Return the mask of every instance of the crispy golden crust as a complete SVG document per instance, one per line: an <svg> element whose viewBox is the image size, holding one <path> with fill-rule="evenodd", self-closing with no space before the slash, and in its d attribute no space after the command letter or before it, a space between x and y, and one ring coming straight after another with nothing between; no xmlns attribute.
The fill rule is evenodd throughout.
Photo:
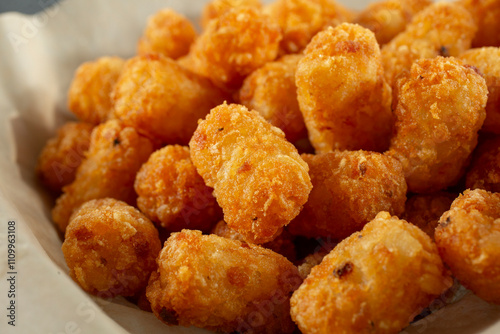
<svg viewBox="0 0 500 334"><path fill-rule="evenodd" d="M390 85L393 86L397 75L405 70L409 70L413 63L417 60L423 58L433 58L437 56L458 56L470 47L471 41L475 34L477 28L471 15L464 7L457 3L439 2L431 5L416 14L414 18L404 31L399 34L388 43L382 47L381 52L386 78Z"/></svg>
<svg viewBox="0 0 500 334"><path fill-rule="evenodd" d="M86 62L79 66L74 75L68 94L68 107L80 120L97 125L106 121L112 117L112 101L110 95L112 92L124 65L125 61L118 57L103 57L91 62Z"/></svg>
<svg viewBox="0 0 500 334"><path fill-rule="evenodd" d="M427 235L415 226L391 216L386 212L380 212L374 220L366 225L363 230L342 241L319 265L313 268L309 276L291 298L291 315L303 333L395 333L403 328L425 307L435 298L452 285L452 280L442 263L435 245Z"/></svg>
<svg viewBox="0 0 500 334"><path fill-rule="evenodd" d="M177 232L185 228L201 230L208 232L211 228L223 215L221 210L212 194L212 189L207 187L191 161L188 147L176 146L167 146L153 153L139 171L135 180L135 190L138 195L137 204L140 210L151 220L171 232Z"/></svg>
<svg viewBox="0 0 500 334"><path fill-rule="evenodd" d="M396 35L405 30L406 26L410 23L414 15L432 3L430 0L383 0L378 2L370 3L364 10L359 13L354 22L359 24L373 31L379 44L382 45L387 43L395 37Z"/></svg>
<svg viewBox="0 0 500 334"><path fill-rule="evenodd" d="M500 137L496 137L482 142L475 150L470 167L466 175L466 187L470 189L477 189L477 188L493 192L500 192Z"/></svg>
<svg viewBox="0 0 500 334"><path fill-rule="evenodd" d="M462 0L461 2L470 12L474 18L478 27L478 30L472 41L472 47L500 46L500 19L499 21L500 13L500 0Z"/></svg>
<svg viewBox="0 0 500 334"><path fill-rule="evenodd" d="M277 253L282 255L292 262L296 260L296 255L295 246L293 242L293 236L289 234L285 229L280 235L273 240L260 246L271 250ZM237 240L243 242L245 241L244 237L239 233L232 229L221 219L212 229L211 233L228 239Z"/></svg>
<svg viewBox="0 0 500 334"><path fill-rule="evenodd" d="M219 87L229 90L235 90L239 88L246 76L266 63L273 60L277 57L279 43L282 37L280 27L257 9L250 7L236 7L226 12L217 19L211 20L203 33L194 43L189 54L192 70L207 77Z"/></svg>
<svg viewBox="0 0 500 334"><path fill-rule="evenodd" d="M137 56L127 61L114 90L115 116L123 121L126 125L134 127L141 133L157 138L168 144L187 144L197 126L198 119L203 118L211 109L225 100L227 96L210 83L208 79L199 76L185 69L172 60L161 55Z"/></svg>
<svg viewBox="0 0 500 334"><path fill-rule="evenodd" d="M352 15L349 11L333 0L277 0L264 8L264 12L270 16L273 20L278 23L283 31L283 39L280 45L280 54L297 53L302 51L316 34L320 31L329 26L336 26L339 24L350 20Z"/></svg>
<svg viewBox="0 0 500 334"><path fill-rule="evenodd" d="M316 35L305 51L305 56L299 61L296 73L297 92L299 103L309 134L309 138L317 153L323 153L338 149L383 151L388 147L393 120L390 107L391 103L391 90L384 79L379 47L372 32L358 25L344 23L334 28L329 28Z"/></svg>
<svg viewBox="0 0 500 334"><path fill-rule="evenodd" d="M482 126L485 116L484 108L487 100L487 87L485 81L476 69L452 57L446 58L438 57L433 59L422 59L413 64L410 72L404 72L397 81L394 101L396 121L395 131L388 154L396 158L402 163L409 191L418 193L438 191L454 184L463 174L467 160L477 143L477 132Z"/></svg>
<svg viewBox="0 0 500 334"><path fill-rule="evenodd" d="M313 253L305 257L299 266L298 265L298 270L300 274L303 279L307 278L311 271L314 267L320 264L323 259L331 250L325 251L327 250L322 250Z"/></svg>
<svg viewBox="0 0 500 334"><path fill-rule="evenodd" d="M85 159L78 168L74 182L63 188L63 194L58 198L55 206L52 211L52 218L60 229L64 233L72 212L85 202L94 199L109 197L124 201L131 205L135 205L136 197L133 187L136 174L139 169L153 151L153 145L149 139L138 134L134 128L127 127L117 120L111 120L96 127L92 132L90 145Z"/></svg>
<svg viewBox="0 0 500 334"><path fill-rule="evenodd" d="M453 202L450 210L443 214L436 230L435 237L441 256L452 272L460 281L463 285L471 290L480 297L489 302L500 304L500 194L488 192L480 189L467 190Z"/></svg>
<svg viewBox="0 0 500 334"><path fill-rule="evenodd" d="M139 55L146 55L152 53L158 53L170 58L176 59L187 54L196 37L196 32L194 27L190 21L184 16L170 9L163 9L148 18L147 24L142 36L138 42L137 51Z"/></svg>
<svg viewBox="0 0 500 334"><path fill-rule="evenodd" d="M342 239L357 231L361 230L365 224L372 220L381 211L388 211L392 214L399 215L404 211L407 187L401 165L397 160L379 153L362 151L337 151L318 155L301 155L309 166L311 179L313 186L309 199L298 217L291 222L288 229L291 233L311 237L330 237L336 239Z"/></svg>
<svg viewBox="0 0 500 334"><path fill-rule="evenodd" d="M214 194L224 213L224 219L230 227L242 234L247 241L255 243L264 243L273 240L290 221L297 216L307 199L312 186L309 178L307 165L298 154L294 146L285 140L283 132L265 121L256 111L248 111L244 106L224 104L213 109L204 121L200 123L190 143L191 159L207 185L214 188Z"/></svg>
<svg viewBox="0 0 500 334"><path fill-rule="evenodd" d="M62 248L66 262L70 270L70 275L85 291L98 296L109 298L119 295L130 296L140 292L147 284L151 272L156 269L155 260L161 249L158 232L150 221L136 209L123 202L108 198L85 202L72 216L66 232L66 236Z"/></svg>
<svg viewBox="0 0 500 334"><path fill-rule="evenodd" d="M438 193L426 194L418 194L409 198L405 206L405 212L402 218L418 227L433 239L434 239L435 228L437 227L441 215L450 208L452 202L457 196L456 194L445 192L436 192Z"/></svg>
<svg viewBox="0 0 500 334"><path fill-rule="evenodd" d="M468 64L475 66L481 71L486 81L488 88L488 101L486 107L486 118L481 129L483 131L500 134L500 47L485 47L478 49L471 49L462 54L460 58ZM500 25L499 27L499 35L500 33Z"/></svg>
<svg viewBox="0 0 500 334"><path fill-rule="evenodd" d="M295 266L282 256L262 247L212 235L204 236L198 231L183 230L179 233L174 233L167 241L158 259L158 271L152 274L147 289L147 297L151 303L153 313L161 320L169 325L196 326L229 333L235 331L250 333L291 333L294 329L289 312L289 296L302 281Z"/></svg>
<svg viewBox="0 0 500 334"><path fill-rule="evenodd" d="M233 8L250 7L257 9L260 9L262 6L260 0L212 0L206 4L203 10L201 15L200 24L203 29L206 29L209 23L213 19L217 19L219 18Z"/></svg>
<svg viewBox="0 0 500 334"><path fill-rule="evenodd" d="M39 156L36 168L36 173L41 181L46 187L55 192L60 192L63 186L70 184L74 181L77 169L81 163L89 146L91 133L93 128L92 124L86 123L68 122L58 129L57 136L48 140Z"/></svg>
<svg viewBox="0 0 500 334"><path fill-rule="evenodd" d="M307 137L307 132L297 98L295 79L295 72L298 61L303 57L300 55L286 55L277 61L268 63L251 74L246 78L239 92L240 103L244 105L249 109L258 111L265 119L273 125L280 128L285 133L287 140L293 143L298 140Z"/></svg>

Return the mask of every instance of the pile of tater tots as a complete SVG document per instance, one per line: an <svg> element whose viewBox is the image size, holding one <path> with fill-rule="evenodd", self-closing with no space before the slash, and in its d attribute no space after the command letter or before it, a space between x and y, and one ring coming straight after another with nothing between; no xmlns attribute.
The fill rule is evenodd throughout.
<svg viewBox="0 0 500 334"><path fill-rule="evenodd" d="M380 0L357 12L330 0L277 0L266 6L255 0L213 0L205 6L200 19L201 32L182 14L166 8L151 16L137 45L137 55L128 59L110 56L83 63L76 71L68 93L68 108L79 120L64 124L41 152L36 171L43 185L58 197L51 218L64 237L62 249L72 278L88 293L105 298L124 296L168 325L194 326L224 333L388 333L399 333L436 300L457 290L458 283L489 303L500 304L500 0L464 0L434 3L429 0Z"/></svg>

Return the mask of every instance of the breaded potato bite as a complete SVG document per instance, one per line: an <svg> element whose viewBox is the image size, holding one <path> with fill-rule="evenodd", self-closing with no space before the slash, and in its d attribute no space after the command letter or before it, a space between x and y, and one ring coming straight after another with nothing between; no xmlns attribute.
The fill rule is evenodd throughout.
<svg viewBox="0 0 500 334"><path fill-rule="evenodd" d="M481 189L493 192L500 192L500 137L488 139L479 144L474 152L471 164L466 175L466 187L470 189Z"/></svg>
<svg viewBox="0 0 500 334"><path fill-rule="evenodd" d="M408 325L419 312L452 285L452 281L439 256L436 246L426 234L416 227L385 212L380 212L374 220L367 224L361 232L355 233L343 241L314 268L299 289L295 291L291 299L291 310L292 318L304 334L315 333L396 333Z"/></svg>
<svg viewBox="0 0 500 334"><path fill-rule="evenodd" d="M406 29L382 47L381 52L385 74L388 83L393 86L398 75L405 70L409 70L415 61L422 58L433 58L437 56L449 57L450 56L457 57L465 51L470 48L471 42L477 30L477 27L470 13L462 6L455 2L446 2L442 2L434 3L416 14L411 23L407 25Z"/></svg>
<svg viewBox="0 0 500 334"><path fill-rule="evenodd" d="M464 286L473 291L477 296L491 303L500 304L500 193L491 193L481 189L467 190L454 201L449 211L443 214L436 229L435 238L441 256L452 272Z"/></svg>
<svg viewBox="0 0 500 334"><path fill-rule="evenodd" d="M136 196L133 186L136 174L141 166L148 158L153 151L153 145L149 139L138 134L134 128L126 126L117 120L111 120L96 127L91 134L90 146L85 159L78 168L74 182L64 187L62 195L57 199L56 204L52 211L52 219L64 234L70 217L74 210L88 200L109 197L124 201L131 205L136 205Z"/></svg>
<svg viewBox="0 0 500 334"><path fill-rule="evenodd" d="M460 58L468 64L472 65L479 69L486 81L488 88L488 101L486 107L486 118L481 129L482 131L500 134L500 47L486 47L478 49L471 49L462 54ZM500 26L499 28L499 35L500 33Z"/></svg>
<svg viewBox="0 0 500 334"><path fill-rule="evenodd" d="M472 41L472 46L475 47L495 46L500 47L500 19L499 21L500 13L500 0L461 0L460 3L471 12L472 16L473 16L478 27L478 30Z"/></svg>
<svg viewBox="0 0 500 334"><path fill-rule="evenodd" d="M115 199L105 198L86 202L73 214L67 229L62 249L66 262L70 270L70 276L86 291L94 295L109 298L116 296L131 296L141 291L147 284L150 275L156 268L155 260L161 249L161 244L158 236L158 232L149 220L135 208Z"/></svg>
<svg viewBox="0 0 500 334"><path fill-rule="evenodd" d="M445 192L435 192L437 193L425 194L417 194L410 197L407 201L405 207L405 211L402 218L418 227L433 239L434 239L435 228L437 227L440 218L444 212L448 211L453 201L457 196L456 194Z"/></svg>
<svg viewBox="0 0 500 334"><path fill-rule="evenodd" d="M455 184L463 174L469 157L477 143L477 132L481 127L486 115L484 108L487 100L487 89L486 82L476 69L452 57L446 58L439 57L432 59L421 59L413 64L410 71L401 75L396 84L394 111L396 118L395 133L391 141L390 149L387 154L396 158L402 163L409 191L417 193L426 193L438 191Z"/></svg>
<svg viewBox="0 0 500 334"><path fill-rule="evenodd" d="M217 19L211 20L204 31L192 46L188 57L193 71L207 77L219 87L231 91L238 90L246 76L269 61L273 61L278 56L278 49L282 36L279 26L259 10L251 7L235 7L223 14Z"/></svg>
<svg viewBox="0 0 500 334"><path fill-rule="evenodd" d="M60 192L63 186L70 184L74 181L77 169L80 165L89 146L90 142L90 136L94 126L88 123L68 122L58 129L56 137L49 139L45 145L39 156L36 168L36 173L43 184L45 186L52 191L56 192Z"/></svg>
<svg viewBox="0 0 500 334"><path fill-rule="evenodd" d="M262 247L224 238L214 235L203 235L198 231L183 230L179 233L174 233L166 242L157 260L158 270L151 275L146 294L155 315L167 325L195 326L227 333L233 332L248 333L292 333L295 328L290 317L289 296L299 286L302 281L295 266L282 256Z"/></svg>
<svg viewBox="0 0 500 334"><path fill-rule="evenodd" d="M314 36L320 31L329 26L336 26L351 19L352 14L338 3L334 0L277 0L264 7L264 12L270 16L274 22L278 23L283 31L283 39L280 45L280 54L298 53L304 49Z"/></svg>
<svg viewBox="0 0 500 334"><path fill-rule="evenodd" d="M138 208L152 221L171 232L177 232L183 229L194 229L208 232L216 222L222 218L222 211L212 194L213 189L207 187L191 161L188 147L176 145L171 145L154 152L149 158L147 162L143 164L136 177L134 187L138 196L137 201Z"/></svg>
<svg viewBox="0 0 500 334"><path fill-rule="evenodd" d="M151 55L134 57L127 61L114 90L114 115L128 126L134 127L141 133L159 139L165 143L186 145L196 128L198 119L204 118L211 109L224 101L227 97L207 79L193 73L182 67L169 58L157 54Z"/></svg>
<svg viewBox="0 0 500 334"><path fill-rule="evenodd" d="M247 7L251 7L259 10L262 6L261 2L258 0L212 0L207 3L203 9L201 16L200 23L202 28L204 29L208 26L209 22L213 19L217 19L224 14L230 10L234 8Z"/></svg>
<svg viewBox="0 0 500 334"><path fill-rule="evenodd" d="M273 240L267 243L262 244L261 246L282 255L292 262L295 261L296 257L295 245L293 242L294 237L289 233L285 229L281 234ZM211 233L228 239L237 240L243 242L245 241L245 238L239 233L229 227L224 220L220 220L212 229Z"/></svg>
<svg viewBox="0 0 500 334"><path fill-rule="evenodd" d="M68 92L68 109L72 112L82 121L96 125L104 122L111 118L113 105L111 96L110 96L126 61L118 57L102 57L94 61L86 62L80 65L75 73Z"/></svg>
<svg viewBox="0 0 500 334"><path fill-rule="evenodd" d="M249 75L244 81L239 93L239 101L249 109L258 111L265 119L273 125L280 128L285 134L288 141L292 143L296 141L307 137L307 132L302 114L300 110L297 98L297 88L295 82L295 73L298 61L302 58L302 55L287 55L274 62L269 62Z"/></svg>
<svg viewBox="0 0 500 334"><path fill-rule="evenodd" d="M370 3L367 7L358 14L354 22L359 24L373 31L379 44L382 45L387 43L395 37L396 35L405 30L406 26L410 23L416 13L418 13L433 2L429 0L384 0Z"/></svg>
<svg viewBox="0 0 500 334"><path fill-rule="evenodd" d="M391 110L391 89L385 81L378 43L371 31L358 25L345 23L333 28L329 28L317 34L306 48L304 57L299 61L296 72L296 80L298 100L309 134L309 138L317 153L325 153L336 149L343 150L359 150L384 151L388 148L393 121Z"/></svg>
<svg viewBox="0 0 500 334"><path fill-rule="evenodd" d="M342 239L357 231L361 230L365 224L372 220L381 211L388 211L395 216L403 213L406 199L407 188L401 164L397 160L379 153L363 151L336 151L317 155L302 154L303 158L309 166L311 180L313 187L308 200L298 217L293 220L287 228L293 234L309 237L330 237L336 239Z"/></svg>
<svg viewBox="0 0 500 334"><path fill-rule="evenodd" d="M229 226L244 236L245 240L254 243L264 243L272 240L281 233L282 228L298 215L312 188L307 165L302 159L293 145L286 140L283 132L270 124L255 111L250 111L243 106L234 104L230 105L224 104L213 109L205 120L201 121L189 145L192 160L198 172L203 178L207 186L214 188L214 194L224 213L224 219Z"/></svg>
<svg viewBox="0 0 500 334"><path fill-rule="evenodd" d="M148 18L147 24L142 36L138 41L137 50L138 55L145 55L153 53L158 53L170 58L176 59L185 55L189 52L190 47L197 35L194 27L190 21L184 16L171 9L163 9Z"/></svg>

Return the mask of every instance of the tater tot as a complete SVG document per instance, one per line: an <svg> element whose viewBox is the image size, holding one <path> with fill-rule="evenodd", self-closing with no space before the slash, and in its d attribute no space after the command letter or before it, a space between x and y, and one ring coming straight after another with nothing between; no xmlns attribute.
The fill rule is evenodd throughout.
<svg viewBox="0 0 500 334"><path fill-rule="evenodd" d="M500 134L500 47L484 47L486 48L475 49L471 49L462 54L460 58L468 64L472 65L478 68L485 78L488 88L489 93L486 108L486 118L481 129L482 131Z"/></svg>
<svg viewBox="0 0 500 334"><path fill-rule="evenodd" d="M412 64L417 60L423 58L433 58L437 56L452 56L457 57L470 47L471 41L477 30L477 28L471 15L464 7L457 3L439 2L431 5L416 14L414 18L404 31L399 34L388 43L382 47L381 52L384 65L385 75L387 80L392 87L395 83L396 76L404 70L409 70Z"/></svg>
<svg viewBox="0 0 500 334"><path fill-rule="evenodd" d="M500 0L462 0L461 2L471 13L475 20L478 27L478 30L472 41L472 46L476 47L495 46L500 47Z"/></svg>
<svg viewBox="0 0 500 334"><path fill-rule="evenodd" d="M484 141L478 146L474 152L471 164L466 175L466 187L470 189L482 189L487 191L500 193L500 137L496 137Z"/></svg>
<svg viewBox="0 0 500 334"><path fill-rule="evenodd" d="M381 212L359 232L344 240L314 268L299 289L295 291L291 299L291 310L292 318L304 334L313 333L396 333L408 325L413 318L434 299L452 285L452 281L439 256L436 246L426 234L416 227L385 212Z"/></svg>
<svg viewBox="0 0 500 334"><path fill-rule="evenodd" d="M391 110L391 90L384 78L379 47L372 32L358 25L345 23L333 28L329 28L317 34L305 50L305 56L299 61L296 73L297 92L299 103L309 134L309 138L317 153L323 153L337 149L382 151L388 148L393 121Z"/></svg>
<svg viewBox="0 0 500 334"><path fill-rule="evenodd" d="M112 104L111 94L126 61L118 57L103 57L91 62L86 62L79 66L74 75L68 94L68 107L81 121L90 123L96 125L104 122L112 117Z"/></svg>
<svg viewBox="0 0 500 334"><path fill-rule="evenodd" d="M308 200L298 217L291 222L288 229L291 233L311 237L330 237L336 239L342 239L357 231L361 230L365 224L372 220L381 211L388 211L392 214L399 215L403 213L406 199L406 192L407 188L401 164L397 160L379 153L362 151L337 151L316 155L301 155L309 166L311 180L313 187Z"/></svg>
<svg viewBox="0 0 500 334"><path fill-rule="evenodd" d="M418 194L411 197L407 200L405 207L405 212L402 218L418 227L433 239L434 239L435 228L437 227L441 215L450 208L451 204L458 195L448 192L435 192L437 193L425 194Z"/></svg>
<svg viewBox="0 0 500 334"><path fill-rule="evenodd" d="M312 186L308 172L308 167L297 152L296 148L285 139L282 131L266 122L256 111L249 111L244 106L224 104L213 109L204 121L200 123L189 145L191 150L191 159L207 185L214 188L214 194L224 213L224 219L229 226L244 236L248 242L263 243L273 240L290 221L298 215L307 199Z"/></svg>
<svg viewBox="0 0 500 334"><path fill-rule="evenodd" d="M127 61L114 90L115 116L120 119L127 125L137 128L139 132L159 139L168 144L177 144L186 145L196 128L198 119L203 118L211 109L224 101L227 97L208 80L185 69L172 60L161 55L137 56Z"/></svg>
<svg viewBox="0 0 500 334"><path fill-rule="evenodd" d="M408 23L410 23L414 15L432 3L431 0L384 0L372 3L371 3L362 11L359 13L354 22L355 22L373 31L380 45L386 44L402 31L404 31Z"/></svg>
<svg viewBox="0 0 500 334"><path fill-rule="evenodd" d="M500 193L491 193L481 189L467 190L453 202L450 210L443 214L436 230L435 237L440 254L444 261L450 268L452 272L464 286L468 288L481 298L489 302L500 304Z"/></svg>
<svg viewBox="0 0 500 334"><path fill-rule="evenodd" d="M62 249L66 262L70 270L70 275L85 291L98 296L110 298L118 295L125 296L131 296L139 292L146 287L150 275L156 268L155 260L161 249L161 244L158 236L158 232L150 221L135 208L115 199L106 198L86 202L73 214L67 229Z"/></svg>
<svg viewBox="0 0 500 334"><path fill-rule="evenodd" d="M223 14L220 18L211 20L201 36L196 40L191 49L188 57L192 66L191 70L207 77L218 86L226 90L233 91L238 89L246 76L266 63L277 58L279 43L282 38L280 27L265 15L255 8L249 7L236 7Z"/></svg>
<svg viewBox="0 0 500 334"><path fill-rule="evenodd" d="M55 192L60 192L63 186L70 184L74 181L77 169L81 163L89 146L91 133L93 128L92 124L86 123L68 122L58 129L56 137L49 139L40 154L38 160L36 168L36 173L44 186Z"/></svg>
<svg viewBox="0 0 500 334"><path fill-rule="evenodd" d="M281 54L297 53L303 50L315 35L320 31L329 26L335 26L339 24L350 20L351 13L333 0L277 0L263 9L273 20L279 24L283 31L283 39L280 44Z"/></svg>
<svg viewBox="0 0 500 334"><path fill-rule="evenodd" d="M212 194L212 189L207 187L191 161L188 147L174 145L176 146L167 146L153 153L139 171L135 180L135 190L138 195L137 202L138 207L149 219L171 232L177 232L185 228L200 230L208 232L211 228L223 215L221 210Z"/></svg>
<svg viewBox="0 0 500 334"><path fill-rule="evenodd" d="M212 0L208 3L207 3L203 9L200 20L201 26L204 30L208 26L209 22L213 19L217 19L224 14L233 8L250 7L257 9L259 9L263 6L259 0Z"/></svg>
<svg viewBox="0 0 500 334"><path fill-rule="evenodd" d="M285 134L287 140L293 143L296 141L307 137L307 132L302 114L300 110L297 98L295 79L295 72L298 61L303 57L300 55L286 55L277 61L268 63L248 76L245 80L239 94L240 103L250 109L256 110L269 122L273 125L280 128Z"/></svg>
<svg viewBox="0 0 500 334"><path fill-rule="evenodd" d="M109 197L124 201L131 205L136 205L136 195L133 187L136 174L141 166L148 158L153 151L153 145L149 139L138 134L135 129L124 125L119 120L111 120L96 127L92 132L89 149L76 174L74 182L63 188L63 194L57 199L56 204L52 211L52 218L64 234L70 217L74 210L88 200Z"/></svg>
<svg viewBox="0 0 500 334"><path fill-rule="evenodd" d="M158 53L170 58L176 59L185 55L189 52L190 47L196 37L196 30L190 21L184 16L170 9L162 9L149 18L145 29L142 36L138 42L137 51L139 55L146 55L152 53Z"/></svg>
<svg viewBox="0 0 500 334"><path fill-rule="evenodd" d="M295 246L293 242L293 236L289 234L285 229L276 239L267 243L260 245L263 247L272 250L277 253L282 255L291 261L295 261L296 257ZM239 233L232 229L221 219L212 229L211 233L229 239L236 240L244 242L245 238Z"/></svg>
<svg viewBox="0 0 500 334"><path fill-rule="evenodd" d="M422 59L413 64L410 72L406 72L397 80L394 105L396 120L395 131L388 154L396 158L402 163L409 191L418 193L438 191L455 184L463 174L468 159L477 143L477 133L484 121L487 96L487 87L485 81L476 69L452 57L446 58L438 57L433 59Z"/></svg>
<svg viewBox="0 0 500 334"><path fill-rule="evenodd" d="M147 288L147 297L150 302L154 314L165 323L171 325L196 326L227 333L233 332L248 333L292 333L295 327L291 321L289 309L289 295L299 286L302 281L295 266L282 256L262 247L224 238L214 235L203 235L198 231L183 230L179 233L174 233L166 242L157 260L159 269L152 274Z"/></svg>

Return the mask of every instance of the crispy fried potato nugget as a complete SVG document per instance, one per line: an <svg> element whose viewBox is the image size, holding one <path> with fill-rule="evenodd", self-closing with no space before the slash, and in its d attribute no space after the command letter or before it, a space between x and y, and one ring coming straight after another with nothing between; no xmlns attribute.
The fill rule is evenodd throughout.
<svg viewBox="0 0 500 334"><path fill-rule="evenodd" d="M189 145L191 150L191 159L207 185L214 188L214 194L224 213L224 219L231 228L242 234L247 241L255 243L264 243L273 240L290 221L298 215L312 188L307 165L298 154L296 148L285 139L282 131L266 122L256 111L249 111L244 106L224 104L213 109L204 121L200 123Z"/></svg>
<svg viewBox="0 0 500 334"><path fill-rule="evenodd" d="M457 277L463 285L473 291L476 295L489 302L500 304L500 193L491 193L481 189L467 190L453 202L450 210L443 214L435 233L436 242L443 261L450 267L453 275Z"/></svg>
<svg viewBox="0 0 500 334"><path fill-rule="evenodd" d="M418 228L385 212L381 212L359 232L342 241L319 265L313 268L310 274L291 298L291 309L292 319L296 322L303 333L396 333L409 324L412 319L435 298L452 285L452 280L443 265L436 247L428 236Z"/></svg>
<svg viewBox="0 0 500 334"><path fill-rule="evenodd" d="M472 161L466 176L466 187L470 189L483 189L492 192L496 192L500 193L500 137L489 139L481 143L474 152Z"/></svg>
<svg viewBox="0 0 500 334"><path fill-rule="evenodd" d="M388 154L396 158L402 163L409 191L419 193L438 191L455 184L463 174L468 159L477 143L477 132L481 127L485 118L485 107L487 99L487 87L485 81L476 69L452 57L446 58L438 57L433 59L422 59L413 64L410 72L403 73L396 83L394 110L396 118L395 131Z"/></svg>
<svg viewBox="0 0 500 334"><path fill-rule="evenodd" d="M209 22L213 19L217 19L219 18L233 8L250 7L257 9L261 9L262 5L259 0L213 0L206 4L202 12L200 22L203 29L207 29Z"/></svg>
<svg viewBox="0 0 500 334"><path fill-rule="evenodd" d="M161 245L157 230L151 222L135 208L115 199L106 198L86 202L73 214L67 229L62 249L67 264L70 269L70 275L85 291L98 296L110 298L118 295L131 296L141 291L147 284L150 275L156 268L155 260L161 249Z"/></svg>
<svg viewBox="0 0 500 334"><path fill-rule="evenodd" d="M456 194L445 192L435 192L437 193L425 194L418 194L410 197L406 203L403 218L407 221L417 226L418 227L433 239L434 239L435 228L437 227L440 218L445 211L448 211L453 201L457 196Z"/></svg>
<svg viewBox="0 0 500 334"><path fill-rule="evenodd" d="M462 0L461 2L471 13L475 20L478 27L478 30L472 41L472 47L500 46L500 19L499 21L500 13L500 0Z"/></svg>
<svg viewBox="0 0 500 334"><path fill-rule="evenodd" d="M264 12L270 16L273 20L279 24L283 31L283 39L280 46L281 52L285 54L292 53L297 53L303 50L315 35L320 31L329 26L335 26L339 24L350 20L352 15L349 11L333 0L278 0L265 7Z"/></svg>
<svg viewBox="0 0 500 334"><path fill-rule="evenodd" d="M393 121L391 110L391 89L384 79L379 47L372 32L358 25L345 23L333 28L329 28L317 34L305 50L305 56L299 61L296 73L297 92L299 103L309 134L309 138L317 153L323 153L337 149L382 151L388 148Z"/></svg>
<svg viewBox="0 0 500 334"><path fill-rule="evenodd" d="M212 227L222 216L222 211L213 196L211 188L207 187L191 161L188 147L174 145L165 147L153 153L139 171L135 180L135 190L138 195L137 204L140 210L151 220L171 232L177 232L185 228L201 230L208 232Z"/></svg>
<svg viewBox="0 0 500 334"><path fill-rule="evenodd" d="M68 107L80 120L97 125L106 121L112 117L112 110L113 104L110 96L126 61L118 57L103 57L91 62L86 62L79 66L74 75L68 94Z"/></svg>
<svg viewBox="0 0 500 334"><path fill-rule="evenodd" d="M401 164L397 160L379 153L362 151L336 151L317 155L304 154L302 156L309 166L313 187L308 200L298 217L292 221L288 228L291 233L311 237L330 237L336 239L342 239L357 231L361 230L365 224L372 220L381 211L388 211L396 216L404 212L407 188Z"/></svg>
<svg viewBox="0 0 500 334"><path fill-rule="evenodd" d="M303 57L300 55L286 55L277 61L268 63L248 76L245 80L239 94L240 103L244 105L249 109L258 111L265 119L273 125L280 128L285 134L288 141L293 142L307 137L307 132L302 114L300 110L297 98L297 88L295 82L295 73L298 61Z"/></svg>
<svg viewBox="0 0 500 334"><path fill-rule="evenodd" d="M166 242L158 258L158 271L152 274L147 289L147 297L150 302L154 314L161 320L170 325L194 326L206 328L222 332L259 333L290 333L294 331L294 326L291 320L289 310L289 295L299 286L302 281L295 266L282 256L262 247L224 238L214 235L203 235L198 231L183 230L179 233L174 233Z"/></svg>
<svg viewBox="0 0 500 334"><path fill-rule="evenodd" d="M279 43L282 38L280 27L268 17L255 8L249 7L235 7L222 15L217 19L211 20L203 33L195 42L192 47L188 58L192 58L189 62L192 66L192 70L209 78L218 86L229 91L238 89L246 76L266 63L277 58Z"/></svg>
<svg viewBox="0 0 500 334"><path fill-rule="evenodd" d="M140 132L159 139L168 144L179 144L186 145L196 128L198 119L204 118L211 109L224 101L227 97L208 80L185 69L172 60L161 55L137 56L127 61L114 90L115 116L123 121L126 125L134 127Z"/></svg>
<svg viewBox="0 0 500 334"><path fill-rule="evenodd" d="M362 11L359 13L354 22L359 24L373 31L379 44L382 45L387 43L395 37L396 35L405 30L406 26L410 23L414 15L432 3L430 0L384 0L372 3L371 3Z"/></svg>
<svg viewBox="0 0 500 334"><path fill-rule="evenodd" d="M90 136L94 125L88 123L68 122L58 129L57 136L48 140L39 156L36 168L36 173L41 181L46 187L55 192L60 192L63 186L70 184L74 181L77 169L84 158L85 153L88 149L90 142Z"/></svg>
<svg viewBox="0 0 500 334"><path fill-rule="evenodd" d="M386 78L390 85L393 86L397 75L405 70L409 70L413 63L417 60L423 58L433 58L437 56L452 56L457 57L470 47L472 39L476 32L477 28L471 15L464 7L457 3L439 2L427 7L415 15L413 19L406 29L382 47L381 52Z"/></svg>
<svg viewBox="0 0 500 334"><path fill-rule="evenodd" d="M482 72L487 84L489 93L486 108L486 118L481 129L483 131L500 134L500 47L484 47L486 48L475 49L471 49L462 54L460 58L468 64L475 66ZM500 26L499 28L499 35L500 33Z"/></svg>
<svg viewBox="0 0 500 334"><path fill-rule="evenodd" d="M135 129L124 125L119 120L111 120L96 127L92 132L90 145L85 159L78 168L74 182L63 188L63 194L57 199L56 204L52 211L52 218L63 233L66 229L70 216L80 205L89 200L109 197L124 201L131 205L136 205L136 195L133 187L136 174L141 166L148 158L153 151L153 145L149 139L138 134Z"/></svg>
<svg viewBox="0 0 500 334"><path fill-rule="evenodd" d="M170 9L164 9L159 11L148 19L147 25L143 33L143 36L138 40L137 51L139 55L146 55L152 53L158 53L170 58L175 59L188 54L191 45L194 41L197 35L194 27L190 21L184 16Z"/></svg>
<svg viewBox="0 0 500 334"><path fill-rule="evenodd" d="M263 247L271 250L277 253L282 255L292 262L296 260L296 255L295 246L293 242L293 236L289 234L285 229L276 239L267 243L260 245ZM237 240L243 242L245 241L245 238L239 233L229 227L224 220L220 220L212 229L211 233L228 239Z"/></svg>

